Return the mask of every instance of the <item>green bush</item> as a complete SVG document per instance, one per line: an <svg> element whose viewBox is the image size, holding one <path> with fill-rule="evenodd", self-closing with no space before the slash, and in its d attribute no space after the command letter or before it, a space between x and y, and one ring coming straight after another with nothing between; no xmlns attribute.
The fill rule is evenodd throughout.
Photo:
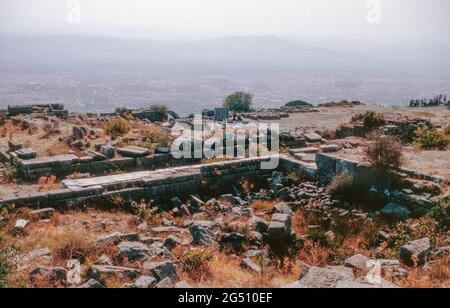
<svg viewBox="0 0 450 308"><path fill-rule="evenodd" d="M114 137L118 137L123 135L127 133L131 130L131 127L129 123L124 119L120 118L107 124L105 130L107 134Z"/></svg>
<svg viewBox="0 0 450 308"><path fill-rule="evenodd" d="M431 150L435 149L440 150L446 150L449 144L449 137L443 133L435 129L431 129L425 126L422 126L416 129L416 136L414 140L415 144L420 146L423 150Z"/></svg>
<svg viewBox="0 0 450 308"><path fill-rule="evenodd" d="M375 112L368 111L364 116L363 122L364 126L367 130L371 131L380 127L386 124L386 122L383 115Z"/></svg>
<svg viewBox="0 0 450 308"><path fill-rule="evenodd" d="M17 178L21 177L20 176L20 173L18 168L14 165L7 165L6 169L2 172L2 177L3 182L8 183L15 182Z"/></svg>
<svg viewBox="0 0 450 308"><path fill-rule="evenodd" d="M450 229L450 199L446 199L448 200L443 200L439 205L431 211L430 216L432 218L438 223L440 229L441 229L447 233Z"/></svg>

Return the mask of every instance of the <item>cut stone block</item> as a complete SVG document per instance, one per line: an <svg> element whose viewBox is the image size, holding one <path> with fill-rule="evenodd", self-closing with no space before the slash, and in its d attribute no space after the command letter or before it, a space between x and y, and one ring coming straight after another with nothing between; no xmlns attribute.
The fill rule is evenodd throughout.
<svg viewBox="0 0 450 308"><path fill-rule="evenodd" d="M316 133L307 133L309 134L305 134L305 136L304 136L306 140L306 141L314 143L316 142L320 142L322 141L322 137Z"/></svg>
<svg viewBox="0 0 450 308"><path fill-rule="evenodd" d="M120 154L125 157L135 157L133 158L140 157L144 157L148 155L149 155L149 150L145 148L130 146L128 147L118 149L119 154Z"/></svg>
<svg viewBox="0 0 450 308"><path fill-rule="evenodd" d="M22 149L15 152L20 159L33 159L37 157L37 153L33 150L31 149Z"/></svg>

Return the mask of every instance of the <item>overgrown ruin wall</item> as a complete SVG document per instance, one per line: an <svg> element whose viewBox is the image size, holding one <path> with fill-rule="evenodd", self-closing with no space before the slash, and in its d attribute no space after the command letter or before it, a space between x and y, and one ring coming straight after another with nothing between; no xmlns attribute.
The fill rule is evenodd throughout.
<svg viewBox="0 0 450 308"><path fill-rule="evenodd" d="M210 164L169 168L153 171L144 171L75 180L62 181L65 188L47 192L39 192L16 196L7 197L0 199L1 206L15 205L19 207L35 207L39 208L48 207L63 208L69 205L76 205L88 201L100 202L112 197L119 196L135 200L144 199L166 200L176 196L182 197L197 193L209 188L216 187L218 193L223 189L230 191L233 185L237 185L244 177L251 181L264 178L264 176L271 175L274 170L261 169L261 163L271 157L263 157ZM309 180L319 180L330 179L335 175L345 172L351 175L365 173L369 174L373 171L366 165L327 154L318 154L316 158L316 165L304 163L286 155L279 155L280 161L277 171L299 173ZM424 198L408 195L402 192L392 192L388 194L372 191L371 194L381 202L399 202L409 206L417 212L426 211L434 206L433 202Z"/></svg>

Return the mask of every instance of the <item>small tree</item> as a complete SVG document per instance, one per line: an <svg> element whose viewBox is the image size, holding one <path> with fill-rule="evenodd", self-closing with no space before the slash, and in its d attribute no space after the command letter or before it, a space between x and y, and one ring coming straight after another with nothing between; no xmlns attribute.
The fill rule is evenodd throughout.
<svg viewBox="0 0 450 308"><path fill-rule="evenodd" d="M243 92L235 92L227 97L224 101L223 106L229 108L230 111L237 112L250 112L252 109L253 99L254 95L249 93Z"/></svg>
<svg viewBox="0 0 450 308"><path fill-rule="evenodd" d="M392 136L377 136L375 142L369 145L366 150L366 154L368 159L372 166L380 170L389 170L393 168L395 169L400 167L402 163L402 146L398 139Z"/></svg>

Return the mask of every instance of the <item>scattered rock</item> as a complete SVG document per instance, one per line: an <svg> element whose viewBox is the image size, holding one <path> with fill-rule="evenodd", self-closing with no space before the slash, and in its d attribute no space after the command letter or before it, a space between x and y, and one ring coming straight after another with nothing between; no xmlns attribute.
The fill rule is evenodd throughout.
<svg viewBox="0 0 450 308"><path fill-rule="evenodd" d="M148 276L140 276L134 283L128 284L126 284L122 287L124 288L141 289L145 289L154 287L156 285L157 281L154 277Z"/></svg>
<svg viewBox="0 0 450 308"><path fill-rule="evenodd" d="M176 247L177 245L181 245L182 244L182 240L176 236L172 235L171 235L167 237L164 242L164 246L168 248L168 249L172 249Z"/></svg>
<svg viewBox="0 0 450 308"><path fill-rule="evenodd" d="M91 279L84 284L78 287L78 288L83 289L103 289L104 287L103 285L94 279Z"/></svg>
<svg viewBox="0 0 450 308"><path fill-rule="evenodd" d="M109 235L105 236L102 237L97 240L97 245L105 245L112 244L116 245L123 241L134 242L139 240L139 235L136 233L123 234L123 233L116 232Z"/></svg>
<svg viewBox="0 0 450 308"><path fill-rule="evenodd" d="M40 219L50 219L55 212L55 209L51 208L44 208L46 209L42 209L29 212L31 216Z"/></svg>
<svg viewBox="0 0 450 308"><path fill-rule="evenodd" d="M142 273L141 272L141 271L137 269L133 268L121 267L101 265L93 265L88 269L87 274L88 277L96 280L100 280L104 276L117 276L131 278L135 278Z"/></svg>
<svg viewBox="0 0 450 308"><path fill-rule="evenodd" d="M155 287L157 289L169 289L174 288L174 282L168 277L164 279L156 284Z"/></svg>
<svg viewBox="0 0 450 308"><path fill-rule="evenodd" d="M80 285L82 280L81 279L81 265L79 261L75 259L72 259L67 262L68 273L67 274L67 281L69 285Z"/></svg>
<svg viewBox="0 0 450 308"><path fill-rule="evenodd" d="M138 225L137 228L138 231L143 232L147 231L149 227L147 223L145 222L143 223Z"/></svg>
<svg viewBox="0 0 450 308"><path fill-rule="evenodd" d="M431 247L429 238L423 238L418 240L410 242L405 245L401 247L400 253L400 257L403 262L407 265L412 266L418 263L417 265L423 265L431 254Z"/></svg>
<svg viewBox="0 0 450 308"><path fill-rule="evenodd" d="M287 214L274 214L268 228L268 234L271 239L277 240L281 240L285 238L287 236L291 234L291 217Z"/></svg>
<svg viewBox="0 0 450 308"><path fill-rule="evenodd" d="M144 266L145 270L150 272L160 281L161 281L167 278L171 279L173 281L177 281L178 279L176 269L173 263L169 261L164 261L166 262L154 263L150 263L148 262L144 264Z"/></svg>
<svg viewBox="0 0 450 308"><path fill-rule="evenodd" d="M14 235L19 235L23 234L23 233L28 225L29 225L29 221L27 220L26 220L21 219L17 220L14 227L13 232Z"/></svg>
<svg viewBox="0 0 450 308"><path fill-rule="evenodd" d="M322 137L316 133L307 133L309 134L305 134L304 136L306 140L307 141L313 143L320 142L322 141Z"/></svg>
<svg viewBox="0 0 450 308"><path fill-rule="evenodd" d="M188 289L192 288L191 285L190 286L187 282L183 281L181 282L179 282L175 284L175 288L180 289Z"/></svg>
<svg viewBox="0 0 450 308"><path fill-rule="evenodd" d="M356 269L364 271L367 270L367 264L369 260L370 259L365 256L360 254L356 254L356 255L346 259L344 265L347 267Z"/></svg>
<svg viewBox="0 0 450 308"><path fill-rule="evenodd" d="M262 233L266 233L267 232L269 227L269 223L263 219L256 216L253 216L249 222L252 227L258 232Z"/></svg>
<svg viewBox="0 0 450 308"><path fill-rule="evenodd" d="M405 220L408 219L411 214L411 212L408 207L405 206L397 203L388 203L382 210L381 208L381 213L386 216L390 218L397 219L401 219Z"/></svg>
<svg viewBox="0 0 450 308"><path fill-rule="evenodd" d="M204 224L200 222L194 222L191 227L190 230L191 234L193 238L193 242L198 245L212 245L215 243L212 232L204 226Z"/></svg>
<svg viewBox="0 0 450 308"><path fill-rule="evenodd" d="M280 203L276 205L275 205L273 210L274 212L275 213L286 214L292 217L294 214L294 213L289 206L285 203Z"/></svg>
<svg viewBox="0 0 450 308"><path fill-rule="evenodd" d="M136 261L140 260L145 259L149 256L150 252L150 250L147 246L147 245L137 242L123 242L118 245L118 249L119 249L117 257L120 259L127 259L131 261Z"/></svg>
<svg viewBox="0 0 450 308"><path fill-rule="evenodd" d="M344 280L350 280L347 275L330 269L313 267L308 270L306 275L299 281L299 284L306 288L335 288L339 281Z"/></svg>
<svg viewBox="0 0 450 308"><path fill-rule="evenodd" d="M93 263L96 265L104 265L113 266L113 263L110 257L104 254L105 255L100 256L100 258L96 261Z"/></svg>
<svg viewBox="0 0 450 308"><path fill-rule="evenodd" d="M254 262L249 258L244 258L241 263L241 267L242 267L256 273L261 273L262 270L261 267Z"/></svg>
<svg viewBox="0 0 450 308"><path fill-rule="evenodd" d="M235 251L239 251L242 250L242 247L246 239L245 236L239 233L235 232L230 232L232 233L227 233L222 235L220 242L221 247L227 247L231 248Z"/></svg>
<svg viewBox="0 0 450 308"><path fill-rule="evenodd" d="M432 252L432 255L435 257L437 257L445 255L450 254L450 246L443 246L445 247L440 247L436 249Z"/></svg>

